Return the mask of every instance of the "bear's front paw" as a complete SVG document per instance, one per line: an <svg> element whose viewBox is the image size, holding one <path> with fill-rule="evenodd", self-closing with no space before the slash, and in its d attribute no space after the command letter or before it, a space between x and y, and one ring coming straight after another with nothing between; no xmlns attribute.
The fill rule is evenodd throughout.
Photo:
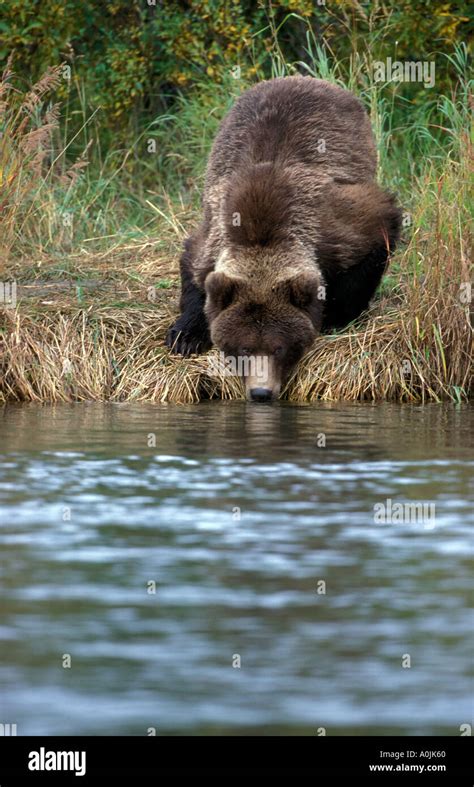
<svg viewBox="0 0 474 787"><path fill-rule="evenodd" d="M169 329L164 343L169 347L172 353L186 356L203 353L210 349L212 345L207 327L207 325L192 328L178 319L174 325Z"/></svg>

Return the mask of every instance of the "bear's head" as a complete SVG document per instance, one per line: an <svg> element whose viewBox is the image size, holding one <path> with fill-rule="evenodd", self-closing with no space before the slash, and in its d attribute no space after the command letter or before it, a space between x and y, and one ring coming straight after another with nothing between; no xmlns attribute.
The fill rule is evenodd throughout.
<svg viewBox="0 0 474 787"><path fill-rule="evenodd" d="M256 401L268 401L278 398L282 388L295 366L312 344L321 325L324 302L321 276L316 268L300 270L290 269L276 277L270 273L265 274L266 265L257 276L255 265L245 266L237 264L210 273L205 279L206 301L205 311L209 323L212 342L233 362L233 366L244 380L247 398ZM249 272L242 276L246 267Z"/></svg>

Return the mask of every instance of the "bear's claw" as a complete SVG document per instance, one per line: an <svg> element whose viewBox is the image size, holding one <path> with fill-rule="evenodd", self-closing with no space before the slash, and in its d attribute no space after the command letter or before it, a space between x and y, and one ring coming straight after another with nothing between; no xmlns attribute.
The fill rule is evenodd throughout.
<svg viewBox="0 0 474 787"><path fill-rule="evenodd" d="M200 354L207 351L212 345L209 337L206 332L200 331L201 332L192 331L181 328L176 322L168 331L165 341L165 345L169 347L173 354L178 354L187 357L193 354Z"/></svg>

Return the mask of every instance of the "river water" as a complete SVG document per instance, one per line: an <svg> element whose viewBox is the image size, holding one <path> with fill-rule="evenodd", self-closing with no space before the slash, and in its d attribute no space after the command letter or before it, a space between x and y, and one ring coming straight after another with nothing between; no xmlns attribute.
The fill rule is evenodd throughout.
<svg viewBox="0 0 474 787"><path fill-rule="evenodd" d="M17 725L18 734L323 734L460 734L460 725L472 723L472 680L473 622L469 607L472 567L474 409L467 406L363 404L264 405L236 402L208 402L191 406L129 404L11 405L0 410L0 529L2 608L1 618L0 721Z"/></svg>

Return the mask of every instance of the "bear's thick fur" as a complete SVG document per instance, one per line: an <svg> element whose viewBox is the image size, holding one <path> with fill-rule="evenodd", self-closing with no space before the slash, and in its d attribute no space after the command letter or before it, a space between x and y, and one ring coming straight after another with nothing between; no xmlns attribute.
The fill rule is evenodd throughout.
<svg viewBox="0 0 474 787"><path fill-rule="evenodd" d="M183 355L207 350L213 343L231 356L263 356L267 361L267 380L262 382L246 374L247 393L258 388L255 398L277 397L287 376L321 330L344 326L366 309L386 267L388 257L398 238L401 216L393 197L375 184L376 152L370 121L361 103L348 91L322 80L297 76L261 82L241 96L223 122L214 143L207 168L201 226L187 239L181 261L181 315L168 333L166 344Z"/></svg>

